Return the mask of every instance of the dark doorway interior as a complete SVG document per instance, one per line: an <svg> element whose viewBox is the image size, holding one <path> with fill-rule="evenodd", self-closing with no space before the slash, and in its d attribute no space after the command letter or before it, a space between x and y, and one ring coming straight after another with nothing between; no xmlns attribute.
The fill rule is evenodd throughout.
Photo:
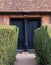
<svg viewBox="0 0 51 65"><path fill-rule="evenodd" d="M41 25L41 19L39 18L11 18L10 21L10 25L17 25L15 26L19 27L19 32L18 45L18 49L22 49L27 51L27 49L34 49L34 30L40 27Z"/></svg>

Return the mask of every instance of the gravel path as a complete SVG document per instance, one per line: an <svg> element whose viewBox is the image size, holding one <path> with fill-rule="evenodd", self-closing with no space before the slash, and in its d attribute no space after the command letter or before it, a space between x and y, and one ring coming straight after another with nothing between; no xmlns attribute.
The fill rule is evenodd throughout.
<svg viewBox="0 0 51 65"><path fill-rule="evenodd" d="M21 54L17 54L16 56L16 60L14 64L15 65L37 65L36 61L35 60L35 56L36 58L35 54L23 53Z"/></svg>

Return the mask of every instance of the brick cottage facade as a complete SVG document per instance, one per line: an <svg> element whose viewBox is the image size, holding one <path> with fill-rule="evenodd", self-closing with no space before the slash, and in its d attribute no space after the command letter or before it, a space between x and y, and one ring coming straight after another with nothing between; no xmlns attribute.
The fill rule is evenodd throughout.
<svg viewBox="0 0 51 65"><path fill-rule="evenodd" d="M9 25L9 23L10 22L9 20L11 17L14 17L15 18L15 17L41 17L41 23L43 26L44 24L49 24L50 23L51 15L50 14L51 14L51 0L43 0L43 1L42 0L0 0L0 23L2 25L3 23L4 25ZM12 12L12 13L18 13L18 12L27 12L27 13L32 12L33 14L30 14L31 15L25 16L20 14L20 15L17 14L16 15L15 14L13 15L10 12ZM6 13L8 13L7 16ZM8 15L10 13L10 15ZM2 14L4 14L3 16ZM44 14L42 15L42 14ZM9 13L8 12L9 12ZM36 13L36 14L35 13ZM4 22L3 22L4 21Z"/></svg>
<svg viewBox="0 0 51 65"><path fill-rule="evenodd" d="M20 20L17 20L17 21L20 21L21 20L21 21L26 21L27 20L27 21L30 21L30 19L33 20L37 21L38 20L39 21L39 18L41 21L40 22L41 25L46 25L47 24L47 25L51 23L51 0L43 0L43 1L42 0L0 0L0 25L10 25L10 23L11 21L16 21L15 19L20 19ZM25 32L25 30L27 29L27 26L28 24L26 25L26 23L24 23L25 25L24 25L25 30L24 31L25 33L24 34L23 38L25 38L24 41L27 42L27 37L29 38L27 35L29 33ZM19 22L18 24L20 24L21 27L22 23ZM30 35L30 40L32 35ZM14 25L14 22L13 23L11 23L12 24ZM30 28L30 26L28 28ZM15 24L16 25L17 23ZM24 19L26 19L24 20ZM35 27L37 27L35 26ZM30 34L32 33L32 32ZM28 20L27 20L28 19ZM36 19L36 20L35 19ZM31 22L30 22L31 23ZM22 28L21 28L22 29ZM28 29L29 30L29 29ZM26 34L27 33L27 34ZM23 34L22 34L23 35ZM21 37L21 36L20 36ZM20 43L20 42L19 43ZM30 44L31 44L31 43Z"/></svg>

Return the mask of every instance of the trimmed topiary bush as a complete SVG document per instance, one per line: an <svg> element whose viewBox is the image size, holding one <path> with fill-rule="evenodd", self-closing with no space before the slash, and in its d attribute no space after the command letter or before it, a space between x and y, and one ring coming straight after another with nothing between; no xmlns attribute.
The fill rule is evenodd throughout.
<svg viewBox="0 0 51 65"><path fill-rule="evenodd" d="M44 65L51 65L51 26L50 25L48 26L43 26L35 30L35 36L34 34L35 38L34 36L35 40L35 46L36 56L36 60L37 60L39 64Z"/></svg>
<svg viewBox="0 0 51 65"><path fill-rule="evenodd" d="M0 65L13 65L15 59L17 48L18 35L18 28L15 26L0 26Z"/></svg>

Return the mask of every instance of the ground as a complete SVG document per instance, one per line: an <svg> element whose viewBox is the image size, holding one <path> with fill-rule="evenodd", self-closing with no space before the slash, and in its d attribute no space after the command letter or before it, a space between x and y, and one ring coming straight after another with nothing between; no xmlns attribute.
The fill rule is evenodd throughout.
<svg viewBox="0 0 51 65"><path fill-rule="evenodd" d="M16 56L16 60L14 64L15 65L37 65L37 63L35 59L36 55L35 54L23 53L25 52L21 53L18 53Z"/></svg>

